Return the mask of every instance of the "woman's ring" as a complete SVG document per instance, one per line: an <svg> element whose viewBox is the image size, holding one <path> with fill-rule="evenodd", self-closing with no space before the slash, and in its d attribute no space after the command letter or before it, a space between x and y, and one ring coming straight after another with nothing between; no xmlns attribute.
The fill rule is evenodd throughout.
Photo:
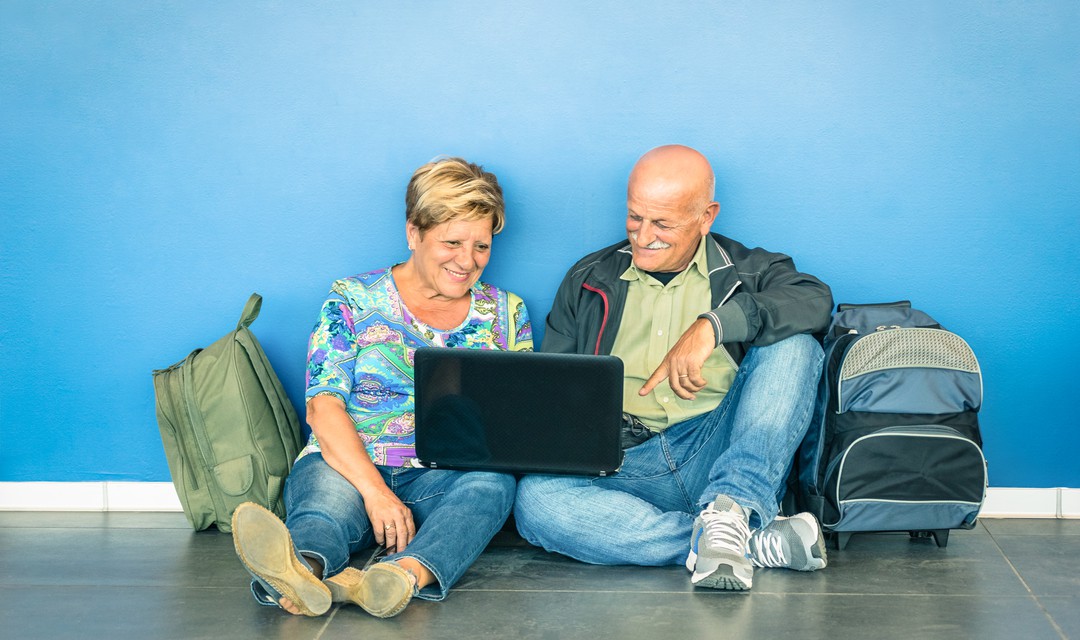
<svg viewBox="0 0 1080 640"><path fill-rule="evenodd" d="M388 531L391 530L395 529L395 524L393 523L389 523L384 525L384 529Z"/></svg>

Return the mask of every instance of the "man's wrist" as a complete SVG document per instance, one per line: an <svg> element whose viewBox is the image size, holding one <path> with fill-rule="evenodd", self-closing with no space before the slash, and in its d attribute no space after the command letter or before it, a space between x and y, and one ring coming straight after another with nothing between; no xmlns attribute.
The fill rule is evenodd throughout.
<svg viewBox="0 0 1080 640"><path fill-rule="evenodd" d="M698 316L698 319L702 319L707 320L712 327L715 340L714 348L718 347L723 342L723 327L719 319L714 312L710 311Z"/></svg>
<svg viewBox="0 0 1080 640"><path fill-rule="evenodd" d="M724 343L738 343L750 341L747 318L740 306L732 300L720 307L711 310L699 316L708 320L713 325L717 345Z"/></svg>

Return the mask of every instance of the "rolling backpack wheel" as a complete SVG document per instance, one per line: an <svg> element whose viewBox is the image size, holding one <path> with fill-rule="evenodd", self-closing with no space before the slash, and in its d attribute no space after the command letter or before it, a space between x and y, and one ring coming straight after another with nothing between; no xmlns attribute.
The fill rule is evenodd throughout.
<svg viewBox="0 0 1080 640"><path fill-rule="evenodd" d="M935 530L909 531L910 538L917 539L933 538L938 548L943 548L947 546L949 534L949 529L938 529Z"/></svg>

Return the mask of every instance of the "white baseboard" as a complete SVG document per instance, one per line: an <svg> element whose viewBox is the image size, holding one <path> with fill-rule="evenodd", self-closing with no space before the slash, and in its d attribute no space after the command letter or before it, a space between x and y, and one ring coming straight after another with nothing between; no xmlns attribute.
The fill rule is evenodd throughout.
<svg viewBox="0 0 1080 640"><path fill-rule="evenodd" d="M992 487L988 491L980 516L986 518L1080 518L1080 489L1064 488L1042 488L1038 489L1018 488L996 488Z"/></svg>
<svg viewBox="0 0 1080 640"><path fill-rule="evenodd" d="M183 511L173 484L168 482L0 482L0 511Z"/></svg>
<svg viewBox="0 0 1080 640"><path fill-rule="evenodd" d="M0 482L0 511L183 511L172 482ZM1006 488L990 487L980 517L987 518L1080 518L1080 489L1066 488Z"/></svg>

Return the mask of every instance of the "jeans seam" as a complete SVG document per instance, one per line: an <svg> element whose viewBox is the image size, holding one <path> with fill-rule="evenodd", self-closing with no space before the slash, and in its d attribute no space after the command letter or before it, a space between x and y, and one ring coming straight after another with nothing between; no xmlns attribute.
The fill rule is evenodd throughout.
<svg viewBox="0 0 1080 640"><path fill-rule="evenodd" d="M663 434L659 434L666 461L667 461L669 469L668 473L675 481L687 507L687 512L693 513L693 502L689 495L687 488L679 471L679 466L672 456L668 440ZM694 452L700 451L700 448Z"/></svg>
<svg viewBox="0 0 1080 640"><path fill-rule="evenodd" d="M720 414L714 419L709 420L713 425L713 432L708 439L686 456L679 469L684 468L692 463L706 448L708 443L714 438L720 437L719 430L731 408L732 403L727 400L735 390L734 385L728 392L718 408L722 408ZM692 496L684 489L688 506L688 512L693 513L702 509L700 503L702 496ZM706 476L703 491L713 481L712 474L713 465L711 463L705 472ZM675 473L679 478L681 487L681 474Z"/></svg>
<svg viewBox="0 0 1080 640"><path fill-rule="evenodd" d="M797 432L790 432L791 437L784 443L785 449L792 449L792 456L777 459L777 464L765 470L770 476L791 464L793 456L797 455L799 443L805 434L814 410L815 404L812 394L809 402L803 404L803 411L799 417L792 416L791 424L802 422L804 428ZM752 513L757 513L762 528L767 525L763 507L755 501L743 499L738 501L741 506L748 507ZM823 353L818 349L816 358L807 358L808 362L815 374L811 379L820 378L821 367L824 359ZM771 509L777 505L778 500L774 494L769 504ZM740 390L746 378L738 379ZM721 420L725 417L730 407L725 407ZM709 477L709 484L713 484L713 478ZM734 384L729 394L735 391ZM771 522L772 516L767 519ZM753 371L747 369L748 373ZM781 484L785 481L781 479ZM773 516L777 515L773 512Z"/></svg>

